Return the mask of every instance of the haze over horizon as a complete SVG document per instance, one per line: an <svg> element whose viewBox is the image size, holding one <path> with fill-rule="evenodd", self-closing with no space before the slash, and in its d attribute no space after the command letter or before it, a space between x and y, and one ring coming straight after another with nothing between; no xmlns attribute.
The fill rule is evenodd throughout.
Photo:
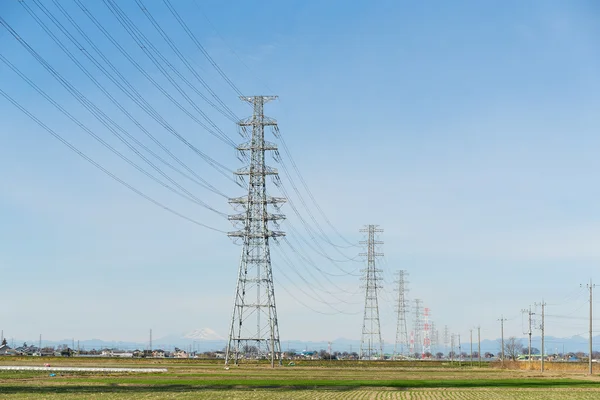
<svg viewBox="0 0 600 400"><path fill-rule="evenodd" d="M359 231L367 223L383 227L380 265L385 280L379 303L384 342L394 342L396 327L394 273L401 269L409 271L408 299L422 298L443 338L444 326L464 336L480 325L482 340L500 337L499 317L506 317L505 336L522 336L526 330L521 309L546 301L546 334L557 337L587 335L588 291L580 286L599 278L600 257L600 187L593 185L600 166L597 110L600 102L599 6L591 1L467 2L426 4L402 1L225 2L209 0L176 2L176 6L213 59L245 95L274 94L280 99L265 106L265 114L276 119L294 160L319 205L342 236L353 243L365 239ZM107 150L56 109L4 63L0 62L0 89L116 175L175 210L224 232L215 232L174 216L128 190L76 155L1 96L0 197L0 268L4 282L0 328L8 338L100 338L104 340L145 341L150 327L157 337L207 327L227 337L241 248L224 233L234 229L226 218L170 193ZM325 223L290 166L297 187L334 246L321 240L328 257L323 257L299 238L314 246L289 203L281 209L289 218L280 228L313 262L305 262L284 244L273 244L273 269L281 340L327 341L337 338L361 338L364 296L359 275L361 246L345 248L345 242ZM221 213L234 214L226 198L245 195L241 189L168 134L111 84L35 5L29 5L93 75L174 153L227 196L217 195L173 174L201 199ZM1 17L58 71L116 121L150 147L158 150L102 93L40 27L20 2L0 3ZM84 30L138 91L192 143L233 171L245 165L226 144L206 132L167 101L91 23ZM55 100L119 150L136 157L66 91L1 25L2 56ZM145 4L235 116L245 117L253 113L217 73L159 1L146 0ZM133 57L163 85L166 81L103 3L85 5ZM123 1L120 7L177 67L183 66L134 1ZM243 142L235 124L190 93L215 124L235 142ZM314 225L280 164L269 158L308 225ZM89 20L74 1L62 6L80 20ZM49 2L46 7L72 30L56 6ZM281 189L268 181L273 195L283 196ZM290 158L281 150L284 165L291 166ZM270 133L267 140L280 144Z"/></svg>

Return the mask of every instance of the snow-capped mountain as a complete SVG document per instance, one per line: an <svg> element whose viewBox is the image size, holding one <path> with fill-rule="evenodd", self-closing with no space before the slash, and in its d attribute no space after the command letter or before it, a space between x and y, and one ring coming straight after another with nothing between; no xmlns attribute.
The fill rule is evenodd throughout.
<svg viewBox="0 0 600 400"><path fill-rule="evenodd" d="M219 341L226 339L213 330L209 328L203 328L201 329L197 329L192 331L188 333L183 336L184 339L198 340Z"/></svg>

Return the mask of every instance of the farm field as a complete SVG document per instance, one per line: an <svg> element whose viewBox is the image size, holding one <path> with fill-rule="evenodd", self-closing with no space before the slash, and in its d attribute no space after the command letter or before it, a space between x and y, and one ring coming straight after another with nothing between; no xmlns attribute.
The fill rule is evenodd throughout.
<svg viewBox="0 0 600 400"><path fill-rule="evenodd" d="M52 366L97 367L168 368L168 373L134 373L60 372L51 377L48 371L0 371L0 397L10 399L74 399L78 398L99 399L264 399L432 399L455 399L459 400L480 399L600 399L600 376L587 376L579 372L546 372L496 369L452 366L446 363L360 362L335 362L299 363L295 366L279 367L273 370L265 365L244 365L224 370L222 363L203 360L179 360L159 359L145 360L69 358L46 359L34 358L1 358L0 365L42 365L47 362Z"/></svg>

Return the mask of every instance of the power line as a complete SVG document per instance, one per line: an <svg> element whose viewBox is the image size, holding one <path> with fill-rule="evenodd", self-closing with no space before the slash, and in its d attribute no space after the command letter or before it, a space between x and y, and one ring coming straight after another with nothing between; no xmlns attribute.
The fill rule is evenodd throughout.
<svg viewBox="0 0 600 400"><path fill-rule="evenodd" d="M213 130L197 118L179 102L164 88L137 62L130 55L108 31L93 15L80 0L74 0L82 11L102 33L132 65L166 97L179 109L200 126L212 135L234 149L236 144L223 133ZM199 109L193 101L185 93L148 50L148 47L153 48L152 42L142 42L128 26L126 22L122 21L116 11L109 9L134 41L165 77L203 118L218 130L220 130L203 111Z"/></svg>
<svg viewBox="0 0 600 400"><path fill-rule="evenodd" d="M201 84L223 108L226 112L226 116L234 120L238 119L234 113L210 87L202 77L197 72L193 67L185 56L181 52L169 36L162 28L141 0L135 0L138 5L145 15L161 36L177 56L192 74ZM238 95L243 96L239 92Z"/></svg>
<svg viewBox="0 0 600 400"><path fill-rule="evenodd" d="M136 119L128 112L126 108L113 97L101 83L96 80L93 76L73 55L23 1L23 5L27 11L52 39L69 57L77 66L101 91L110 101L114 104L144 133L155 143L175 160L199 179L199 181L191 177L172 165L147 147L127 131L115 123L113 119L109 117L78 91L63 77L22 39L18 39L38 62L49 72L89 111L91 106L94 110L90 112L99 114L123 134L127 136L154 157L177 172L203 187L211 191L216 194L226 197L223 192L220 191L197 174L170 151L159 141ZM69 37L77 47L83 47L68 33L63 30L63 33ZM94 59L88 53L84 52L92 62L102 70L102 66ZM112 78L104 69L103 71L108 77ZM206 161L211 163L211 160L207 156ZM46 13L46 15L54 21L54 19ZM120 87L127 95L127 91ZM15 69L12 65L12 69L19 74ZM38 4L38 6L43 7L43 5ZM113 82L118 83L113 79Z"/></svg>
<svg viewBox="0 0 600 400"><path fill-rule="evenodd" d="M142 155L124 138L109 125L102 118L98 117L97 110L88 108L88 110L104 124L114 134L133 151L164 177L181 190L181 192L157 178L153 175L125 156L98 135L96 134L67 111L18 70L7 60L0 53L0 60L8 66L30 85L34 89L62 113L102 145L146 176L172 192L192 202L202 206L222 216L226 215L218 211L188 191L171 178L155 165ZM5 23L0 16L0 24ZM75 97L79 100L78 96L84 97L79 93ZM87 104L81 103L85 106Z"/></svg>
<svg viewBox="0 0 600 400"><path fill-rule="evenodd" d="M296 265L294 264L280 247L278 242L274 242L278 245L273 248L278 250L284 261L290 268L307 286L313 293L317 296L318 300L314 298L313 299L321 302L328 305L331 303L324 300L319 294L313 286L318 286L321 288L319 290L331 296L335 299L340 303L349 304L360 304L358 303L348 302L348 301L341 299L335 294L324 287L322 283L305 267L304 268L316 284L312 284L306 280L306 279L300 272ZM332 281L328 281L332 286L337 287ZM342 312L336 309L336 311Z"/></svg>
<svg viewBox="0 0 600 400"><path fill-rule="evenodd" d="M224 44L227 46L230 51L249 72L253 75L254 79L258 81L270 92L274 92L264 81L260 79L254 71L248 66L234 49L233 49L219 32L218 30L198 3L197 0L193 0L194 5L195 5L204 18Z"/></svg>
<svg viewBox="0 0 600 400"><path fill-rule="evenodd" d="M54 137L85 160L100 170L113 179L133 192L159 207L187 221L214 231L222 233L225 233L225 231L212 227L180 213L173 209L161 203L142 192L126 182L114 174L92 159L69 142L63 138L57 133L46 125L4 91L0 88L0 94L31 119Z"/></svg>
<svg viewBox="0 0 600 400"><path fill-rule="evenodd" d="M172 5L169 0L162 0L165 4L193 42L202 53L206 57L209 62L217 71L222 77L238 95L243 97L243 93L242 93L223 71L201 44L182 18Z"/></svg>
<svg viewBox="0 0 600 400"><path fill-rule="evenodd" d="M46 15L99 70L138 106L171 134L191 149L212 167L232 182L238 184L228 175L234 172L208 156L190 143L169 124L165 120L162 115L151 106L146 100L103 53L57 0L52 0L58 9L97 54L123 83L123 85L93 57L77 39L53 16L51 12L38 1L34 1ZM164 151L198 180L190 179L196 183L222 196L226 196L194 171L151 134L136 120L111 96L106 94L106 90L99 82L94 82L109 98L132 122L149 137ZM129 62L136 63L131 58ZM79 64L80 68L86 69Z"/></svg>
<svg viewBox="0 0 600 400"><path fill-rule="evenodd" d="M1 16L0 19L0 25L3 25L27 51L31 55L85 108L131 150L141 158L166 179L181 190L183 194L158 179L130 160L111 146L74 117L49 96L4 57L2 56L1 60L55 107L100 143L115 154L142 173L159 184L177 194L220 215L224 216L227 215L215 209L194 195L174 180L163 171L144 156L121 135L114 127L130 138L137 142L127 131L122 128L83 95L61 75L23 39L17 33Z"/></svg>
<svg viewBox="0 0 600 400"><path fill-rule="evenodd" d="M356 247L357 245L345 239L331 222L318 203L312 192L308 186L297 165L288 147L282 134L281 134L277 128L276 132L284 150L284 151L291 163L293 168L298 176L302 185L320 214L326 222L342 240L346 242L349 246L344 246L346 247ZM337 246L327 239L326 235L306 205L302 197L297 190L296 191L307 211L317 226L317 227L324 236L326 240L335 247L343 247L343 246ZM286 173L291 184L293 185L293 180L290 173Z"/></svg>

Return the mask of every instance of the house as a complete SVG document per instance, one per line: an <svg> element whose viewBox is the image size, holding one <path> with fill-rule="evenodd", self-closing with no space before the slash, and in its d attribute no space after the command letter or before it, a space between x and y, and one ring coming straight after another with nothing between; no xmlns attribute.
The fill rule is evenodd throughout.
<svg viewBox="0 0 600 400"><path fill-rule="evenodd" d="M17 355L17 352L13 349L12 349L7 345L0 345L0 356L2 355L6 356L13 355Z"/></svg>
<svg viewBox="0 0 600 400"><path fill-rule="evenodd" d="M181 349L176 348L173 354L173 357L176 358L189 358L188 353L183 350L179 350Z"/></svg>
<svg viewBox="0 0 600 400"><path fill-rule="evenodd" d="M36 347L31 345L32 346L27 346L26 342L24 345L16 348L14 349L18 354L23 355L31 356L35 354L39 354L39 348Z"/></svg>
<svg viewBox="0 0 600 400"><path fill-rule="evenodd" d="M165 351L160 349L158 349L153 351L152 352L152 357L159 358L165 358Z"/></svg>
<svg viewBox="0 0 600 400"><path fill-rule="evenodd" d="M50 356L54 355L54 349L51 347L45 347L41 349L41 356Z"/></svg>

